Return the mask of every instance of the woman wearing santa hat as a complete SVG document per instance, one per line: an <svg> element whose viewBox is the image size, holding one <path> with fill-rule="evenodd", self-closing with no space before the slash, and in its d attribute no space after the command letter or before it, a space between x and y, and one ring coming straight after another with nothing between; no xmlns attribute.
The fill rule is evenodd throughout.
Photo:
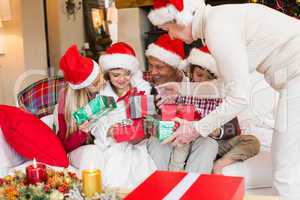
<svg viewBox="0 0 300 200"><path fill-rule="evenodd" d="M129 91L133 88L136 87L138 91L143 91L147 94L150 94L150 84L143 79L141 70L139 68L139 63L136 57L134 49L129 45L122 42L118 42L109 47L104 55L100 56L99 63L104 69L106 78L108 82L104 90L100 91L100 95L113 96L117 103L117 108L109 113L105 116L100 118L97 129L91 133L95 136L95 144L104 153L104 165L103 172L104 184L111 187L121 187L132 188L136 186L156 169L155 163L154 162L148 153L146 146L146 140L133 143L126 142L118 143L113 139L114 126L126 119L127 119L125 101L121 99Z"/></svg>
<svg viewBox="0 0 300 200"><path fill-rule="evenodd" d="M98 160L94 161L92 156L86 157L86 155L99 155L102 153L93 145L86 145L92 143L92 137L87 125L86 123L78 127L72 116L73 112L86 105L105 85L104 75L102 70L96 62L89 58L81 56L76 45L72 45L65 53L60 62L60 68L63 72L64 78L67 83L66 88L60 91L58 104L55 108L54 115L54 122L58 136L60 139L67 153L70 153L69 157L73 166L83 169L89 167L97 165L98 166L102 165L103 161Z"/></svg>
<svg viewBox="0 0 300 200"><path fill-rule="evenodd" d="M201 135L206 136L218 126L228 121L250 105L250 81L249 76L251 72L256 71L264 75L266 80L280 95L272 148L273 158L273 186L277 193L285 199L292 200L300 199L300 145L300 117L300 99L299 95L300 91L300 21L275 10L259 4L242 4L224 5L212 7L208 5L202 0L181 0L177 1L167 0L154 0L154 8L149 15L150 22L169 32L170 36L184 40L187 44L199 39L206 43L216 61L220 77L224 80L226 85L233 85L227 92L227 96L220 106L200 121L185 125L195 131L184 139L179 128L174 136L176 137L175 144L181 141L190 142Z"/></svg>

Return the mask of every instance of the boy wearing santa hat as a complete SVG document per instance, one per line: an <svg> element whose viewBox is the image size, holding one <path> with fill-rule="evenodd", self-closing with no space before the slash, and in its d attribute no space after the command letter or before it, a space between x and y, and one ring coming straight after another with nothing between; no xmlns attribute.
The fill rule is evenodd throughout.
<svg viewBox="0 0 300 200"><path fill-rule="evenodd" d="M186 123L178 129L174 135L174 144L189 143L201 135L205 137L218 126L227 122L249 106L250 99L250 73L257 71L264 75L265 79L280 95L272 146L273 162L273 185L275 190L283 199L292 200L300 200L300 161L299 157L300 151L300 125L299 121L300 107L299 87L300 81L300 21L261 4L241 4L223 5L212 7L208 5L202 0L181 0L177 1L167 0L154 0L154 9L149 13L149 18L152 23L167 31L171 37L181 39L188 43L200 39L206 43L216 61L219 74L226 84L235 87L228 90L225 99L215 112L211 113L201 120L195 123ZM187 137L182 132L187 128L192 129L193 133Z"/></svg>
<svg viewBox="0 0 300 200"><path fill-rule="evenodd" d="M234 118L231 122L219 129L215 130L218 131L220 136L223 135L231 136L223 139L217 139L219 146L218 151L218 155L219 159L215 161L214 165L213 172L217 174L222 173L222 169L228 165L232 164L239 161L243 161L255 156L259 153L260 147L260 143L258 139L253 135L246 135L244 134L240 135L235 127L238 123L238 119ZM193 48L190 53L187 59L191 66L189 66L189 74L192 82L201 82L210 81L218 78L218 73L216 64L215 60L210 53L207 47L205 46L200 48ZM231 131L236 133L225 133ZM232 126L227 126L229 124ZM218 135L217 133L214 135Z"/></svg>

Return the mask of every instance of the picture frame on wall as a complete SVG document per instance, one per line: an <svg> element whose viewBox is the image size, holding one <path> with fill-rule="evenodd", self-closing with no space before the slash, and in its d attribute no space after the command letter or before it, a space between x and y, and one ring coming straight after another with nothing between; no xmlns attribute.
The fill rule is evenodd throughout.
<svg viewBox="0 0 300 200"><path fill-rule="evenodd" d="M93 54L92 57L96 60L98 60L98 57L111 45L112 41L110 37L107 20L106 17L106 10L104 6L104 1L92 0L83 0L82 4L83 4L84 21L85 33L85 38L88 43L89 43L89 47Z"/></svg>

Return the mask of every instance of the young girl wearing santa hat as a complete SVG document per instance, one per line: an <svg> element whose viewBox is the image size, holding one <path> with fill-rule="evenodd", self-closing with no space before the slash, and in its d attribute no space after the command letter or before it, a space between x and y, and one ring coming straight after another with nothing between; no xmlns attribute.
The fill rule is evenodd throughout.
<svg viewBox="0 0 300 200"><path fill-rule="evenodd" d="M95 145L86 145L92 143L92 139L90 131L88 128L88 123L78 126L72 117L73 112L86 105L104 87L105 83L103 71L96 62L89 58L81 56L76 45L72 45L65 53L60 62L60 68L63 72L64 78L67 83L66 88L60 91L58 104L55 108L54 115L54 122L57 134L69 156L71 165L79 169L89 168L93 166L103 166L103 160L93 160L94 156L98 156L102 154Z"/></svg>
<svg viewBox="0 0 300 200"><path fill-rule="evenodd" d="M156 168L156 167L152 159L148 153L146 145L146 140L142 140L137 143L124 142L120 143L115 142L112 136L115 126L127 118L125 101L120 98L133 88L136 87L138 91L143 91L147 94L150 94L150 84L143 79L141 70L139 68L139 64L134 51L132 47L127 44L122 42L117 42L107 49L106 54L102 55L99 60L100 66L104 67L105 75L108 81L104 90L100 91L100 95L111 96L117 101L117 108L109 113L105 116L100 118L98 125L96 130L91 132L95 137L95 144L104 153L104 158L103 177L105 185L113 187L125 187L130 188L134 187L151 174Z"/></svg>

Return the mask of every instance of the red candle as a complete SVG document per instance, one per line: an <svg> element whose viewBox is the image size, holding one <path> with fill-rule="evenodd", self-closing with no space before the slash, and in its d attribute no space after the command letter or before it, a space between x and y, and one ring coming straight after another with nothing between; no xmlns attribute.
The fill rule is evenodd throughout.
<svg viewBox="0 0 300 200"><path fill-rule="evenodd" d="M47 167L43 164L38 163L37 165L35 158L33 161L33 164L26 167L26 171L27 179L30 185L31 184L35 184L46 181L47 179L46 168Z"/></svg>

